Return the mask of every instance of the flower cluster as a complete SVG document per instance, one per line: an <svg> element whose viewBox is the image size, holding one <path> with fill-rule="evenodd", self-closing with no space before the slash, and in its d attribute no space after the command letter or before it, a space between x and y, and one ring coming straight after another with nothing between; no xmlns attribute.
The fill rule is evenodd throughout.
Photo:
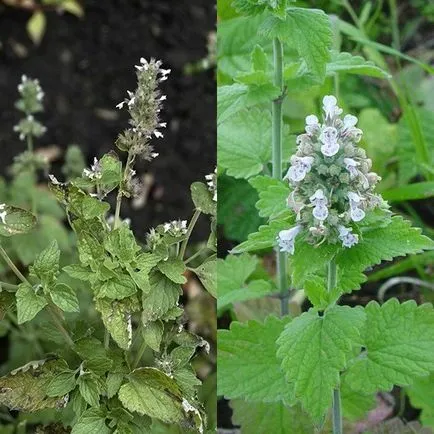
<svg viewBox="0 0 434 434"><path fill-rule="evenodd" d="M297 137L297 152L290 158L291 165L284 179L288 180L292 188L287 204L297 215L297 225L290 229L280 231L278 238L280 250L294 254L295 237L304 230L308 242L315 244L325 242L334 243L341 242L343 247L349 248L358 243L357 224L365 218L366 212L384 203L381 197L374 193L375 186L380 179L378 175L371 171L372 161L366 157L365 151L357 146L362 136L362 131L356 127L357 117L347 114L341 120L342 109L337 106L337 99L333 96L325 96L323 100L323 123L314 115L306 116L306 132Z"/></svg>
<svg viewBox="0 0 434 434"><path fill-rule="evenodd" d="M179 236L185 235L187 231L187 221L185 220L174 220L163 225L164 232L176 237Z"/></svg>
<svg viewBox="0 0 434 434"><path fill-rule="evenodd" d="M133 155L140 155L144 160L150 160L159 155L153 152L153 149L149 142L152 137L159 138L163 137L163 133L158 129L166 127L166 123L160 121L159 115L162 103L166 99L166 95L162 95L159 89L159 84L167 79L171 69L161 69L161 61L152 59L148 62L145 58L140 58L140 65L136 65L138 86L135 92L127 91L128 97L121 102L116 107L120 109L127 107L131 117L130 122L131 127L119 135L116 144L119 149L130 152Z"/></svg>
<svg viewBox="0 0 434 434"><path fill-rule="evenodd" d="M5 209L6 205L4 204L0 204L0 218L3 224L6 224L6 219L7 213Z"/></svg>
<svg viewBox="0 0 434 434"><path fill-rule="evenodd" d="M44 97L44 93L41 88L38 80L29 79L26 75L22 75L21 82L18 86L18 91L20 95L20 99L15 104L16 108L25 113L26 117L24 118L14 127L14 131L19 133L20 140L25 140L26 137L40 137L46 132L46 128L34 118L34 114L43 111L42 101Z"/></svg>
<svg viewBox="0 0 434 434"><path fill-rule="evenodd" d="M205 178L207 182L208 189L212 195L213 202L217 202L217 169L215 169L214 173L209 174L205 176Z"/></svg>

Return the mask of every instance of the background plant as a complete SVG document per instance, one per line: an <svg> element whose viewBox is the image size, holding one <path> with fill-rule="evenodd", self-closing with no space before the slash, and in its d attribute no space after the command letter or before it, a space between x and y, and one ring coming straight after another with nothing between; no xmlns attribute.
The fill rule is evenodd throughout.
<svg viewBox="0 0 434 434"><path fill-rule="evenodd" d="M408 235L405 222L399 229L397 217L385 228L374 222L376 240L387 247L372 246L372 254L367 254L370 237L363 235L363 244L342 253L338 258L349 257L348 262L338 264L338 285L332 298L328 295L325 276L328 262L337 254L325 244L318 248L305 247L289 261L289 271L285 272L286 260L281 254L277 261L277 274L268 254L279 232L294 225L294 217L285 204L291 189L281 181L282 165L286 168L295 147L295 137L290 135L287 125L294 131L303 130L305 114L318 113L317 97L333 93L339 95L345 107L359 110L360 127L366 132L360 144L373 159L375 169L383 178L378 190L394 203L422 198L415 191L429 195L430 168L428 129L420 126L420 113L402 81L401 60L391 67L385 59L404 59L411 62L424 73L432 73L427 64L387 46L370 40L373 36L363 26L369 20L376 39L383 28L378 23L385 18L385 10L392 11L393 37L395 46L398 11L395 4L365 5L362 11L363 24L349 3L323 4L343 18L328 17L322 12L283 2L238 2L220 1L218 38L219 194L219 220L227 240L243 241L238 246L226 241L228 247L241 256L230 255L219 263L219 314L229 310L240 321L255 319L262 322L234 323L230 332L222 331L219 337L220 347L219 374L220 394L243 401L233 401L234 421L242 424L242 432L256 432L258 425L288 432L313 432L311 421L301 416L298 407L289 406L294 401L277 360L271 369L276 340L284 326L280 320L264 319L270 313L286 313L287 307L294 317L311 305L320 311L341 295L348 302L345 292L358 289L365 279L363 271L376 263L413 252L400 242L394 247L392 242ZM344 415L347 421L362 419L375 404L373 398L377 390L390 390L391 385L375 384L367 394L361 385L349 387L340 379ZM389 151L396 131L389 123L380 121L380 111L386 104L401 106L403 114L399 121L403 145L395 149L412 149L412 173L400 185L395 173L403 170L406 160ZM282 368L296 388L296 397L312 417L315 388L310 389L314 372L300 371L305 381L294 377L293 364L304 366L303 361L293 359ZM417 264L429 264L432 253L428 252L382 269L368 276L371 281L410 270ZM412 203L399 209L418 224L423 224ZM395 377L390 383L403 385L412 383L417 391L419 379L399 379ZM423 285L429 285L427 271L423 266L417 266ZM307 317L305 313L288 326L287 339L294 339L289 331ZM301 345L292 355L308 353L309 349ZM378 309L395 310L394 301ZM252 369L240 367L249 366L248 356L253 354ZM372 123L365 123L365 113L372 115ZM364 251L358 258L351 255L351 251ZM331 388L324 395L331 405ZM344 21L347 16L357 23L353 26ZM259 354L263 355L263 372L258 362ZM374 100L384 105L373 111ZM288 282L292 289L288 306ZM323 411L315 421L321 425ZM281 417L286 419L285 428L280 425ZM424 298L430 301L430 293L424 293ZM432 408L433 402L426 402L426 408ZM428 417L422 417L423 423L429 423ZM239 383L234 386L235 372ZM365 59L357 53L361 49ZM399 340L399 334L390 338ZM331 383L337 385L335 376ZM374 134L368 131L372 125Z"/></svg>
<svg viewBox="0 0 434 434"><path fill-rule="evenodd" d="M0 379L2 390L0 403L21 412L23 428L26 423L40 423L42 432L69 432L68 425L74 433L96 430L109 433L178 431L177 425L204 432L207 418L196 395L200 383L189 361L200 347L209 352L209 343L185 329L184 311L178 304L187 269L201 280L209 291L215 293L213 253L215 249L215 238L212 234L206 247L189 258L185 257L193 228L201 213L215 216L214 187L211 177L207 184L199 182L193 184L191 190L195 211L190 222L172 221L150 230L143 244L139 245L127 223L120 219L122 199L134 195L137 186L133 164L139 156L149 160L158 156L151 148L151 137L161 137L165 124L159 120L160 105L166 98L159 91L158 84L166 79L169 71L160 68L161 62L142 60L137 67L138 89L118 105L128 107L131 116L130 127L118 136L117 147L128 154L125 167L113 151L94 161L91 167L75 174L81 159L71 151L65 172L72 179L64 184L51 175L50 189L65 211L77 243L71 257L65 258L55 240L39 254L28 269L19 269L3 247L0 252L18 281L2 282L0 291L3 323L32 340L31 352L37 352L38 360L12 371ZM28 232L36 225L36 219L29 211L3 204L2 235L15 237ZM108 219L110 204L103 199L116 190L115 218ZM41 100L37 83L32 81L37 101ZM2 412L2 419L13 420L7 412ZM6 427L12 433L16 427L12 424ZM17 366L13 357L8 364ZM35 325L30 336L28 327ZM34 174L34 159L30 167ZM211 232L215 225L211 220Z"/></svg>

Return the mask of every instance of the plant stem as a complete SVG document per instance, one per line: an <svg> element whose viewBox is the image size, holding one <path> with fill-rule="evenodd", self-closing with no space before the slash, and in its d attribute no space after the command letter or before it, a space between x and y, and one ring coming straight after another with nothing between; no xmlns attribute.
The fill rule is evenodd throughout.
<svg viewBox="0 0 434 434"><path fill-rule="evenodd" d="M1 245L0 246L0 256L2 257L9 267L14 273L18 278L20 280L24 283L26 283L30 285L30 283L27 279L20 271L15 265Z"/></svg>
<svg viewBox="0 0 434 434"><path fill-rule="evenodd" d="M274 64L274 84L280 89L281 93L278 98L272 102L272 178L282 180L282 104L284 95L283 78L283 47L281 42L278 38L274 38L273 42ZM281 294L281 315L287 315L289 311L288 303L289 297L287 293L286 258L286 254L280 251L276 247L276 269L278 281L278 287Z"/></svg>
<svg viewBox="0 0 434 434"><path fill-rule="evenodd" d="M178 257L179 259L183 260L188 243L189 239L194 228L201 213L201 211L197 209L196 209L190 221L188 228L187 227L186 237L182 243Z"/></svg>
<svg viewBox="0 0 434 434"><path fill-rule="evenodd" d="M107 329L105 329L104 338L104 347L107 351L109 349L110 341L110 334Z"/></svg>
<svg viewBox="0 0 434 434"><path fill-rule="evenodd" d="M17 290L18 289L18 285L11 284L6 282L0 282L0 288L3 288L12 292Z"/></svg>
<svg viewBox="0 0 434 434"><path fill-rule="evenodd" d="M186 264L186 265L195 259L208 250L208 247L203 247L205 248L200 249L195 253L183 262Z"/></svg>
<svg viewBox="0 0 434 434"><path fill-rule="evenodd" d="M142 341L135 359L133 365L132 364L132 369L136 369L140 362L147 347L147 345L144 339L142 337Z"/></svg>
<svg viewBox="0 0 434 434"><path fill-rule="evenodd" d="M134 157L131 151L130 152L129 150L127 159L122 180L117 196L115 211L114 223L113 224L113 229L115 229L119 227L120 221L120 211L122 202L123 192L123 187L128 176L128 171L132 162Z"/></svg>
<svg viewBox="0 0 434 434"><path fill-rule="evenodd" d="M74 346L74 342L67 331L62 324L62 320L59 315L57 309L57 307L50 302L49 303L47 307L48 307L48 311L50 314L56 327L57 327L60 332L69 346L73 347Z"/></svg>
<svg viewBox="0 0 434 434"><path fill-rule="evenodd" d="M333 411L333 434L342 434L342 425L341 404L340 391L339 387L333 390L333 403L332 407ZM327 280L327 289L329 293L336 287L337 281L337 268L336 263L334 258L330 260L328 265Z"/></svg>

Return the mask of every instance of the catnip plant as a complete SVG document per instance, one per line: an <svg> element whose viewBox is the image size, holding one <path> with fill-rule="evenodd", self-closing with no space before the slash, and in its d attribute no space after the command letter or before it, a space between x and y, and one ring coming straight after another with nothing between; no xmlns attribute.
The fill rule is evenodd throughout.
<svg viewBox="0 0 434 434"><path fill-rule="evenodd" d="M415 301L400 302L394 297L382 304L372 300L366 307L340 305L341 297L359 289L370 267L399 256L412 255L434 248L434 243L402 217L393 213L375 188L381 177L372 171L372 162L359 144L364 132L357 127L358 119L339 107L338 98L330 92L347 73L388 78L380 68L360 57L334 51L332 27L329 17L321 10L293 7L289 1L234 0L221 8L228 17L219 24L218 155L219 174L226 186L247 190L248 183L259 193L256 207L265 223L249 233L225 258L218 260L219 315L229 311L234 319L228 329L218 331L218 394L231 400L234 424L240 425L243 434L262 432L309 433L320 432L346 433L374 407L377 392L390 391L395 386L406 387L434 372L434 310L431 304L417 305ZM305 117L304 132L296 137L290 135L284 121L285 105L292 93L300 95L320 85L321 109ZM224 190L219 193L219 210L230 206L230 197ZM238 235L227 222L231 215L219 212L219 222ZM242 56L233 52L235 46L250 47ZM276 298L280 300L279 313L269 304ZM302 312L301 304L307 299L311 308ZM274 250L274 266L270 266L269 254ZM239 197L237 206L247 200ZM242 309L240 302L249 302Z"/></svg>
<svg viewBox="0 0 434 434"><path fill-rule="evenodd" d="M40 358L14 368L0 379L0 405L19 412L23 421L36 422L38 432L85 434L92 432L122 434L186 430L203 433L208 429L205 411L197 395L201 383L191 363L197 352L210 352L210 343L188 330L184 309L180 302L186 272L195 274L207 290L215 296L215 177L212 173L204 181L192 183L191 194L195 209L191 221L175 220L150 229L145 240L138 240L130 228L128 219L122 219L122 202L136 194L140 188L134 168L136 159L152 160L158 156L153 147L153 141L162 137L166 124L161 119L162 103L167 99L160 90L161 83L167 80L170 70L162 68L162 61L141 59L136 67L137 89L116 106L129 111L129 127L117 136L116 147L127 154L124 166L114 150L94 160L90 167L73 177L80 160L75 152L69 155L69 164L64 172L70 180L63 182L49 174L51 192L62 207L76 240L73 254L63 257L57 241L50 242L28 267L18 266L2 246L3 240L30 233L37 223L37 218L29 211L4 203L0 205L0 255L16 278L0 284L0 322L8 321L14 330L32 333L30 354L35 349ZM25 106L26 117L17 128L23 139L40 133L41 129L32 115L43 97L38 82L24 77L20 89L25 101L31 93L35 106ZM189 241L196 223L202 214L210 216L211 235L205 247L195 252ZM108 199L115 195L114 215L110 213L111 206ZM0 411L1 418L13 422L8 412Z"/></svg>

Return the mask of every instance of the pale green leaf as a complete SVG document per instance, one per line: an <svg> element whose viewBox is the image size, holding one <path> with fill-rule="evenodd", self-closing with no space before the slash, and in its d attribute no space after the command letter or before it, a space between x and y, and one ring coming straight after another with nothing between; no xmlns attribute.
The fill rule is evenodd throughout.
<svg viewBox="0 0 434 434"><path fill-rule="evenodd" d="M44 12L38 10L38 11L34 12L30 19L28 21L26 27L28 33L34 44L39 45L45 33L46 27L46 18Z"/></svg>
<svg viewBox="0 0 434 434"><path fill-rule="evenodd" d="M120 300L135 294L137 291L136 285L132 278L128 275L120 273L117 277L112 278L106 281L100 281L96 286L96 294L97 298L103 298L105 297L117 300Z"/></svg>
<svg viewBox="0 0 434 434"><path fill-rule="evenodd" d="M394 385L404 386L412 384L415 378L426 376L434 370L434 311L432 305L425 304L418 307L414 301L410 301L400 304L397 299L391 299L381 306L375 302L370 302L365 309L367 320L363 345L366 349L359 357L353 360L346 374L346 380L352 389L366 393L371 393L379 390L386 391L391 390Z"/></svg>
<svg viewBox="0 0 434 434"><path fill-rule="evenodd" d="M81 358L85 363L85 367L97 374L102 375L111 369L113 362L108 356L106 351L101 341L97 339L92 337L84 338L77 341L74 346L74 350Z"/></svg>
<svg viewBox="0 0 434 434"><path fill-rule="evenodd" d="M142 330L143 339L150 348L158 353L160 351L160 347L163 336L164 330L164 323L160 320L155 321L146 323L143 327Z"/></svg>
<svg viewBox="0 0 434 434"><path fill-rule="evenodd" d="M80 417L77 422L72 429L71 434L109 434L113 431L105 424L106 418L103 409L99 408L90 408L83 413Z"/></svg>
<svg viewBox="0 0 434 434"><path fill-rule="evenodd" d="M50 290L50 294L51 298L55 304L65 312L80 312L79 304L77 296L75 292L71 287L67 285L62 283L58 283Z"/></svg>
<svg viewBox="0 0 434 434"><path fill-rule="evenodd" d="M280 402L273 403L251 402L247 402L240 400L235 400L230 403L233 410L232 422L237 425L241 425L241 434L256 434L260 433L285 434L306 434L314 433L315 429L306 413L298 406L289 407Z"/></svg>
<svg viewBox="0 0 434 434"><path fill-rule="evenodd" d="M61 372L55 376L49 383L47 387L47 395L51 397L62 396L66 395L73 390L76 386L76 372L67 370L67 371Z"/></svg>
<svg viewBox="0 0 434 434"><path fill-rule="evenodd" d="M31 273L35 275L40 279L43 284L48 286L54 279L59 269L60 251L56 240L54 240L45 250L41 252L35 260L33 265L30 269Z"/></svg>
<svg viewBox="0 0 434 434"><path fill-rule="evenodd" d="M183 284L187 282L187 280L183 273L186 271L185 263L180 259L176 258L170 258L166 260L159 262L157 266L160 272L162 273L174 283Z"/></svg>
<svg viewBox="0 0 434 434"><path fill-rule="evenodd" d="M217 298L217 262L214 260L208 260L203 263L198 267L193 270L207 291L215 298Z"/></svg>
<svg viewBox="0 0 434 434"><path fill-rule="evenodd" d="M0 210L1 214L3 217L0 221L0 236L10 237L14 235L25 234L31 231L35 227L36 223L36 217L30 212L20 208L3 205Z"/></svg>
<svg viewBox="0 0 434 434"><path fill-rule="evenodd" d="M108 398L111 398L115 396L118 392L122 384L124 378L124 374L120 373L117 373L109 372L107 376L106 382L107 394Z"/></svg>
<svg viewBox="0 0 434 434"><path fill-rule="evenodd" d="M95 407L99 407L99 398L101 391L101 386L99 382L99 379L92 374L86 373L79 377L77 381L79 388L80 393L83 398L90 406Z"/></svg>
<svg viewBox="0 0 434 434"><path fill-rule="evenodd" d="M66 11L80 18L84 16L84 12L83 8L80 3L76 0L64 0L61 4L61 8Z"/></svg>
<svg viewBox="0 0 434 434"><path fill-rule="evenodd" d="M230 399L239 398L256 401L274 402L282 400L291 401L293 398L291 385L285 380L285 376L280 367L280 363L276 356L276 340L283 330L288 320L270 316L262 323L251 321L244 323L232 322L230 330L218 330L218 394Z"/></svg>
<svg viewBox="0 0 434 434"><path fill-rule="evenodd" d="M406 388L406 392L410 400L412 407L423 410L420 416L420 419L423 425L428 427L434 428L434 388L432 387L434 382L434 374L429 375L431 376L417 378L411 386Z"/></svg>
<svg viewBox="0 0 434 434"><path fill-rule="evenodd" d="M201 182L195 182L190 186L192 199L196 209L200 211L205 214L216 215L217 209L217 204L213 199L213 195L205 184Z"/></svg>
<svg viewBox="0 0 434 434"><path fill-rule="evenodd" d="M19 287L16 293L18 323L21 324L28 321L32 320L48 303L45 297L37 294L33 288L27 284L19 284Z"/></svg>
<svg viewBox="0 0 434 434"><path fill-rule="evenodd" d="M314 420L319 421L331 406L333 389L339 385L339 377L340 371L344 370L355 349L361 347L361 334L365 319L363 309L335 306L326 311L322 317L313 309L309 310L289 323L277 341L279 347L277 355L282 359L282 368L286 375L287 380L293 385L296 398L300 400L305 410L311 415Z"/></svg>
<svg viewBox="0 0 434 434"><path fill-rule="evenodd" d="M104 246L114 257L118 258L121 263L128 264L132 262L140 248L137 243L134 236L133 232L129 229L127 225L123 224L120 227L109 232L109 234L104 242Z"/></svg>

